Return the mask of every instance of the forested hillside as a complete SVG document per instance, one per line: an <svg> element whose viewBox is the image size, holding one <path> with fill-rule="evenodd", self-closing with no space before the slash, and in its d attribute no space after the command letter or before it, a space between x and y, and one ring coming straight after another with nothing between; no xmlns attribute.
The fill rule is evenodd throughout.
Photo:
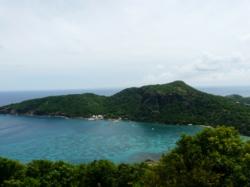
<svg viewBox="0 0 250 187"><path fill-rule="evenodd" d="M192 124L216 126L223 124L229 126L233 126L243 134L250 135L250 106L227 97L217 96L205 93L195 89L181 81L176 81L168 84L144 86L139 88L128 88L110 97L100 96L91 93L74 95L48 97L40 99L36 99L6 106L0 108L0 113L39 115L58 115L70 117L90 117L93 115L102 115L106 118L120 118L138 121L158 122L168 124Z"/></svg>

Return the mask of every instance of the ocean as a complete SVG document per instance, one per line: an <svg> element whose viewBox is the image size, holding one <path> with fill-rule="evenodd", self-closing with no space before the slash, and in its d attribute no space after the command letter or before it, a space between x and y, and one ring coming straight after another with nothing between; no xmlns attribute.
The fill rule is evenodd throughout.
<svg viewBox="0 0 250 187"><path fill-rule="evenodd" d="M57 90L37 91L0 91L0 106L2 106L10 104L19 102L30 99L40 98L50 96L64 95L73 94L92 93L96 93L94 94L109 96L114 94L119 91L121 90L119 89L96 89L88 90L80 89L78 90Z"/></svg>

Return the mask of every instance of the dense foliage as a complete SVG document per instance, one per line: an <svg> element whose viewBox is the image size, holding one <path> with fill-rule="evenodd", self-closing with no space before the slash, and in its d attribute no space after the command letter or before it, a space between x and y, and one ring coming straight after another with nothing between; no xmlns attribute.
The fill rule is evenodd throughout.
<svg viewBox="0 0 250 187"><path fill-rule="evenodd" d="M177 81L169 84L144 86L139 88L128 88L110 97L100 96L93 94L87 94L60 96L49 97L45 98L26 101L18 104L10 105L0 108L0 113L48 115L59 115L71 117L89 117L100 114L107 118L117 118L121 117L125 119L140 121L158 122L172 124L201 124L205 125L216 126L220 124L224 124L228 126L233 126L243 134L250 135L250 106L239 102L231 98L213 95L201 92L187 85L181 81Z"/></svg>
<svg viewBox="0 0 250 187"><path fill-rule="evenodd" d="M250 103L250 97L243 97L239 95L233 94L235 95L231 95L227 96L229 98L233 100L242 104L248 105L249 107Z"/></svg>
<svg viewBox="0 0 250 187"><path fill-rule="evenodd" d="M246 187L250 186L250 142L243 142L235 129L224 127L208 128L194 136L184 136L179 140L175 149L170 152L163 155L159 162L152 164L122 164L116 165L109 161L101 160L86 164L74 165L60 161L56 162L41 160L33 161L27 164L22 164L17 161L9 160L4 158L0 158L0 186L7 187L101 187L127 187L131 186L138 187Z"/></svg>

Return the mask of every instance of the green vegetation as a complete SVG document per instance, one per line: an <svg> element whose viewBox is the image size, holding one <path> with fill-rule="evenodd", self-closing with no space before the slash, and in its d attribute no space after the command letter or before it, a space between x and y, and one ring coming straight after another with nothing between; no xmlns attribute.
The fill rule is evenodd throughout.
<svg viewBox="0 0 250 187"><path fill-rule="evenodd" d="M230 95L226 97L230 98L236 102L247 105L249 106L250 104L250 97L243 97L239 95L233 94L235 95Z"/></svg>
<svg viewBox="0 0 250 187"><path fill-rule="evenodd" d="M222 124L229 126L233 126L243 134L250 135L250 106L236 101L234 99L226 97L212 95L197 90L180 81L176 81L168 84L143 86L139 88L128 88L110 97L100 96L93 94L87 94L60 96L48 97L40 99L29 100L18 104L14 104L6 106L0 108L0 113L24 114L29 115L33 114L38 115L60 115L70 117L90 117L93 115L102 115L106 118L120 118L138 121L158 122L169 124L192 124L216 126Z"/></svg>
<svg viewBox="0 0 250 187"><path fill-rule="evenodd" d="M101 187L127 187L131 186L138 187L250 187L250 142L242 141L237 131L231 128L225 127L219 127L217 128L206 128L201 132L194 136L184 136L179 140L175 149L170 152L163 155L160 161L153 164L139 163L141 164L122 164L116 165L109 161L102 160L93 162L86 164L74 165L60 161L56 162L41 160L33 161L27 164L22 164L17 161L9 160L4 158L0 158L0 186L7 187Z"/></svg>

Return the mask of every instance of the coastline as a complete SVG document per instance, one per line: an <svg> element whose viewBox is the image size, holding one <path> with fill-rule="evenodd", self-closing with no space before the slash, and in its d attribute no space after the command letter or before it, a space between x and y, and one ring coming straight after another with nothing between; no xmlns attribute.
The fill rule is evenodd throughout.
<svg viewBox="0 0 250 187"><path fill-rule="evenodd" d="M214 128L214 127L207 125L198 125L204 128Z"/></svg>
<svg viewBox="0 0 250 187"><path fill-rule="evenodd" d="M203 128L214 128L214 127L207 125L201 125L193 123L179 124L181 123L165 123L157 121L146 121L136 120L132 120L125 118L120 117L116 118L106 118L105 115L99 115L101 114L95 115L90 116L92 117L85 117L81 116L77 117L71 117L63 115L45 115L31 114L25 113L21 114L17 113L0 113L0 115L7 115L18 116L35 117L40 117L55 118L70 119L76 119L92 121L105 120L116 122L123 121L139 122L146 123L154 123L164 125L168 125L185 126L199 126ZM97 117L98 116L100 117Z"/></svg>
<svg viewBox="0 0 250 187"><path fill-rule="evenodd" d="M103 115L93 115L90 117L72 117L61 115L46 115L28 114L22 114L14 113L16 114L6 113L0 113L0 115L7 115L18 116L33 117L37 117L44 118L42 117L53 118L61 118L66 120L71 119L87 120L90 121L106 120L114 122L125 121L137 122L148 123L154 123L162 125L168 125L185 126L198 126L202 128L215 128L215 127L208 125L201 125L193 123L183 124L177 124L163 123L155 121L144 121L136 120L122 119L121 117L115 118L105 118L105 116ZM250 136L244 135L241 134L241 136L245 141L249 141L250 140ZM159 160L155 160L147 159L145 160L150 160L154 162Z"/></svg>

